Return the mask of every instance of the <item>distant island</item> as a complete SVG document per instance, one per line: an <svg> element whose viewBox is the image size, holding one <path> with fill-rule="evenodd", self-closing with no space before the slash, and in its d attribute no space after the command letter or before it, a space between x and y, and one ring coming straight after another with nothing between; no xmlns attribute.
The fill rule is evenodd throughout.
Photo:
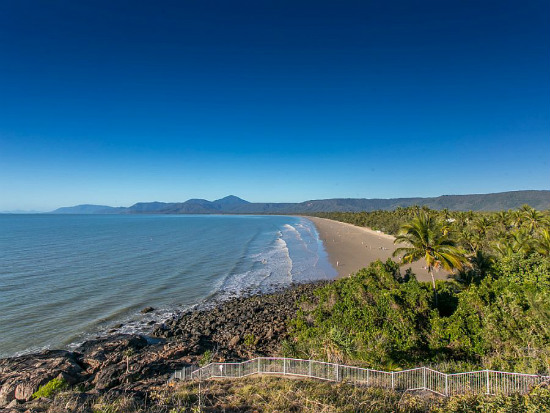
<svg viewBox="0 0 550 413"><path fill-rule="evenodd" d="M50 213L57 214L303 214L323 212L355 212L381 210L393 210L399 207L406 207L415 205L428 207L432 209L445 209L457 211L494 211L516 209L525 204L539 210L550 209L550 190L524 190L485 194L455 195L444 195L437 197L426 197L379 199L365 199L343 198L316 200L311 200L299 203L253 203L232 195L213 201L201 199L191 199L184 202L173 203L155 202L141 202L128 207L116 207L88 204L59 208Z"/></svg>

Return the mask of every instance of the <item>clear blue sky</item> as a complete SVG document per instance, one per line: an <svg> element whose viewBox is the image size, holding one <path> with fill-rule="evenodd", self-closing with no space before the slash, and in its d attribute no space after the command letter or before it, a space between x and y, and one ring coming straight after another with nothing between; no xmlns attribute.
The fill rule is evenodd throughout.
<svg viewBox="0 0 550 413"><path fill-rule="evenodd" d="M367 1L238 1L140 1L8 0L0 2L0 210L26 209L49 210L62 206L86 203L128 206L139 201L183 201L192 197L214 200L232 193L250 201L289 202L338 197L382 198L494 192L525 189L550 189L550 1L538 1Z"/></svg>

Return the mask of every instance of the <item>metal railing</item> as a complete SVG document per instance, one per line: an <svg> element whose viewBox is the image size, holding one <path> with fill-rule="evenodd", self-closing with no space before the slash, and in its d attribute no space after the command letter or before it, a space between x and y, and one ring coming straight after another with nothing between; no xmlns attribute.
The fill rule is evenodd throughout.
<svg viewBox="0 0 550 413"><path fill-rule="evenodd" d="M241 378L256 374L296 376L335 382L343 382L402 391L425 390L444 396L449 396L468 393L483 394L497 394L508 395L516 393L524 394L529 392L534 386L550 381L550 376L505 372L489 370L447 374L426 367L422 367L400 371L390 372L312 360L272 357L259 357L248 361L229 363L211 363L203 367L191 366L175 371L169 380L189 380L196 379L203 380L217 378Z"/></svg>

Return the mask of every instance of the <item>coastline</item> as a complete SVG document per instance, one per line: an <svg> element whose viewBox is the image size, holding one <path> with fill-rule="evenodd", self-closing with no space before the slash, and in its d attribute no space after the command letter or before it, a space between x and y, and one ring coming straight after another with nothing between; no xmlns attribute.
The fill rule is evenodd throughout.
<svg viewBox="0 0 550 413"><path fill-rule="evenodd" d="M394 236L367 228L328 219L316 217L301 216L313 222L323 243L330 262L338 274L338 278L347 277L377 260L385 261L390 258L397 247L394 243ZM407 268L411 268L418 281L430 282L431 278L422 261L402 266L402 274ZM449 276L447 271L434 271L435 280L445 280Z"/></svg>
<svg viewBox="0 0 550 413"><path fill-rule="evenodd" d="M259 291L269 292L282 285L324 279L334 279L336 275L325 254L317 258L318 244L317 232L311 221L288 215L275 216L145 215L126 216L104 215L41 215L34 217L17 216L4 219L1 227L8 238L0 254L4 267L0 300L0 357L17 356L55 348L73 349L82 342L113 332L120 334L145 334L151 325L206 300L228 298ZM154 311L140 313L145 307L154 307Z"/></svg>
<svg viewBox="0 0 550 413"><path fill-rule="evenodd" d="M164 385L173 371L192 364L199 364L206 354L215 361L241 360L262 356L279 355L284 338L288 337L287 322L296 316L301 297L313 298L315 290L328 281L319 281L310 283L288 285L277 292L256 294L231 298L217 303L211 307L190 309L155 325L148 335L112 333L86 341L72 350L46 350L15 357L0 358L0 409L19 406L24 411L28 410L24 404L32 400L32 396L41 386L55 378L62 379L72 386L78 385L87 389L84 398L92 398L105 392L124 393L141 400L145 394Z"/></svg>

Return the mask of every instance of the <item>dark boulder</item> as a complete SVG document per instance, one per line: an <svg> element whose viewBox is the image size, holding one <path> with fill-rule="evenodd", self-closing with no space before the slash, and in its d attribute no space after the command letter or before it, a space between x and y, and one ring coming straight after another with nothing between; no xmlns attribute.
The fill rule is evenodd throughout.
<svg viewBox="0 0 550 413"><path fill-rule="evenodd" d="M0 407L5 407L14 400L23 401L28 401L39 388L55 378L60 378L71 384L75 384L83 381L86 377L85 371L80 363L78 354L73 352L58 350L54 350L12 358L0 359Z"/></svg>

